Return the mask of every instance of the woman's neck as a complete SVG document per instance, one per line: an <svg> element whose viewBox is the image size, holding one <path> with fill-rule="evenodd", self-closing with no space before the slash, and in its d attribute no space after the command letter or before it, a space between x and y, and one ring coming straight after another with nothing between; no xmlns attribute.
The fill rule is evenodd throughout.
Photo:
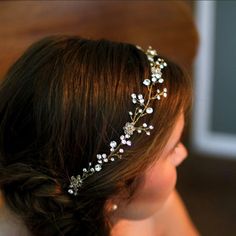
<svg viewBox="0 0 236 236"><path fill-rule="evenodd" d="M4 200L4 198L1 191L0 192L0 229L1 235L8 236L30 236L30 234L28 230L21 219L13 212L12 212L6 204Z"/></svg>
<svg viewBox="0 0 236 236"><path fill-rule="evenodd" d="M134 220L136 221L122 219L118 221L117 222L112 228L110 236L133 236L133 235L137 236L141 236L145 235L152 236L163 235L163 230L161 227L157 227L152 217L142 220Z"/></svg>

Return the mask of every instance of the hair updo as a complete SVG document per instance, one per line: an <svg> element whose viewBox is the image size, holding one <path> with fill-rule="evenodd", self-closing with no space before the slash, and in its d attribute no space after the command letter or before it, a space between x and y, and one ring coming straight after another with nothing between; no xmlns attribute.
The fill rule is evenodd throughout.
<svg viewBox="0 0 236 236"><path fill-rule="evenodd" d="M130 120L128 112L134 110L130 95L134 92L147 94L147 88L141 83L144 79L150 77L150 66L145 53L137 49L133 44L114 42L105 39L97 40L89 40L75 36L57 35L44 38L31 45L17 61L12 65L1 84L0 91L0 186L7 204L11 210L21 217L32 234L37 236L80 235L87 236L94 235L105 236L109 235L110 230L105 208L106 201L111 197L125 190L128 198L132 197L140 182L145 168L155 161L156 157L161 153L170 135L174 125L181 111L188 113L192 100L191 81L176 64L161 56L169 65L163 69L164 86L168 89L168 98L153 102L154 114L143 117L142 121L154 126L150 136L143 134L133 134L132 139L132 146L126 148L122 159L104 165L103 169L86 179L76 197L67 193L70 176L79 174L90 161L96 160L96 153L109 153L109 141L118 140L125 123Z"/></svg>

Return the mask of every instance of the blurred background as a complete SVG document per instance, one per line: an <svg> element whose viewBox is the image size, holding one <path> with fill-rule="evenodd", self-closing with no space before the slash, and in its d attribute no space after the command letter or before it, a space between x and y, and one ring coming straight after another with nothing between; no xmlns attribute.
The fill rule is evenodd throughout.
<svg viewBox="0 0 236 236"><path fill-rule="evenodd" d="M194 105L192 113L184 134L184 142L189 150L189 158L179 167L177 189L185 202L192 219L203 236L232 236L236 235L236 132L236 81L234 77L236 73L236 68L234 64L236 56L236 32L233 25L236 19L236 1L158 1L0 1L0 78L2 79L8 68L31 43L45 36L53 34L73 34L95 39L104 38L116 41L132 42L145 48L150 44L160 52L182 66L192 77L194 85Z"/></svg>

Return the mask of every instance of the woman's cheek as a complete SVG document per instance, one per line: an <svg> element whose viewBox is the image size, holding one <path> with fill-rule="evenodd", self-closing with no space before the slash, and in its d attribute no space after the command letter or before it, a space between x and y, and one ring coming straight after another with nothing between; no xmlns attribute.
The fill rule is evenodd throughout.
<svg viewBox="0 0 236 236"><path fill-rule="evenodd" d="M161 208L162 208L164 204L170 195L173 190L175 186L177 177L176 173L176 169L170 161L165 160L164 162L160 161L152 168L146 172L145 176L145 180L143 184L139 188L135 194L135 196L132 201L132 203L125 207L126 211L126 215L123 215L124 218L131 219L135 218L138 219L143 219L149 217L157 212Z"/></svg>
<svg viewBox="0 0 236 236"><path fill-rule="evenodd" d="M142 194L141 194L143 198L148 200L149 201L154 201L156 202L165 201L174 188L176 183L177 177L176 170L172 163L168 160L164 160L166 161L163 163L157 163L155 167L152 170L147 173L144 184Z"/></svg>

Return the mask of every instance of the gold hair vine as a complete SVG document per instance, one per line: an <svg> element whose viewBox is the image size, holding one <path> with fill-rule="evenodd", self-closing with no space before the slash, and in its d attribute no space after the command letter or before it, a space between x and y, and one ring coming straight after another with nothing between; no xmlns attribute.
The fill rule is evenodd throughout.
<svg viewBox="0 0 236 236"><path fill-rule="evenodd" d="M145 53L150 64L151 70L151 79L144 79L143 84L147 86L148 92L148 99L144 98L142 94L131 93L132 103L137 105L134 112L129 111L131 121L127 122L123 128L124 132L120 137L120 142L118 143L114 140L110 142L110 154L108 155L105 153L97 154L97 161L93 166L91 162L89 162L89 168L83 168L83 175L71 176L69 188L68 193L76 196L85 179L93 174L102 170L103 164L109 161L114 161L118 158L121 159L124 152L123 145L131 146L132 143L130 139L134 132L142 133L144 131L148 135L150 135L150 130L154 129L153 125L148 125L144 123L140 126L137 127L135 126L138 120L145 115L153 113L153 109L150 105L151 100L155 99L160 100L162 96L167 98L167 88L163 88L162 92L159 88L155 88L153 87L159 83L163 83L164 81L161 70L168 65L163 59L159 58L157 52L150 45ZM139 50L143 51L142 47L136 46ZM152 92L155 91L155 94Z"/></svg>

